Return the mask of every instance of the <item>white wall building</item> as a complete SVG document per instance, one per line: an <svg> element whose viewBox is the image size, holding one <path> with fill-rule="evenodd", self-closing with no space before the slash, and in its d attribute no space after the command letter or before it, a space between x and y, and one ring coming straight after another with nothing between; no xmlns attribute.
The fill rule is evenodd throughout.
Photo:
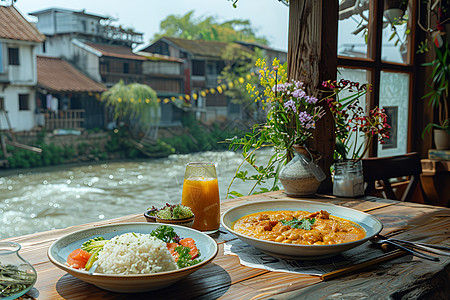
<svg viewBox="0 0 450 300"><path fill-rule="evenodd" d="M14 6L0 6L0 23L2 27L0 31L0 130L4 130L11 129L15 131L24 131L32 129L36 123L35 117L36 101L35 87L37 83L37 72L35 50L46 38L20 14ZM5 117L8 116L9 120Z"/></svg>

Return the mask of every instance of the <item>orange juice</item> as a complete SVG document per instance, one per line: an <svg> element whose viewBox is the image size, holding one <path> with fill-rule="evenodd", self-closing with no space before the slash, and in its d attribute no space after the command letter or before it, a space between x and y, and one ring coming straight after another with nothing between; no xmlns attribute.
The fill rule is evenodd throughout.
<svg viewBox="0 0 450 300"><path fill-rule="evenodd" d="M220 199L219 195L218 182L217 178L209 178L201 176L197 177L189 177L189 179L184 179L182 197L182 204L190 207L192 210L195 216L193 228L202 231L210 232L211 233L217 231L220 225Z"/></svg>

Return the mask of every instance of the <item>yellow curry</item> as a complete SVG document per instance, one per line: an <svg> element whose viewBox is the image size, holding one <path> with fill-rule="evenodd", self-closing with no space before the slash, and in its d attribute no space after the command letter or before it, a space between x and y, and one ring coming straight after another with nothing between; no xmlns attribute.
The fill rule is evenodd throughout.
<svg viewBox="0 0 450 300"><path fill-rule="evenodd" d="M268 211L250 214L239 219L234 223L233 228L236 232L252 237L265 240L283 243L310 245L325 245L349 242L361 239L365 237L365 231L355 223L348 220L333 216L326 211L322 211L312 213L304 211Z"/></svg>

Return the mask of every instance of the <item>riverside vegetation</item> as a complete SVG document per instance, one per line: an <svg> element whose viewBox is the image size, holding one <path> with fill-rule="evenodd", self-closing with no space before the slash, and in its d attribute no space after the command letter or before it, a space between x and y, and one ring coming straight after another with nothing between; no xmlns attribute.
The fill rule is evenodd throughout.
<svg viewBox="0 0 450 300"><path fill-rule="evenodd" d="M42 149L42 153L37 153L21 149L8 146L7 149L8 153L13 155L7 157L10 168L29 168L56 165L68 163L75 163L85 161L98 161L128 159L144 159L149 157L136 147L136 143L131 140L128 130L123 127L116 130L107 132L107 138L105 143L96 142L90 143L83 141L76 143L61 145L56 145L50 142L45 138L47 134L44 130L38 134L36 140L32 145ZM196 121L193 116L187 116L182 119L183 127L175 132L160 138L153 144L145 144L145 152L152 154L151 158L157 158L166 157L173 153L184 154L195 152L214 150L225 150L229 147L225 144L220 142L233 136L241 134L240 130L235 128L224 128L218 124L214 124L211 126L206 126ZM102 131L98 129L88 130L88 135ZM0 149L0 157L4 157L3 153Z"/></svg>

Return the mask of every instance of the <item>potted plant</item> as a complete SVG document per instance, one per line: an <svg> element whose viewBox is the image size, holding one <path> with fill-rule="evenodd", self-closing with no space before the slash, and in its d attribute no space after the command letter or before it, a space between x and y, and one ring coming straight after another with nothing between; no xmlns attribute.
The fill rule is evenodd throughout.
<svg viewBox="0 0 450 300"><path fill-rule="evenodd" d="M425 66L433 66L433 71L430 78L431 82L429 85L432 90L421 98L428 99L428 104L437 110L439 123L429 123L425 128L422 134L422 138L424 138L424 134L430 132L433 128L434 140L436 149L450 149L450 127L448 99L449 88L450 70L449 64L450 62L450 52L448 44L446 41L441 48L435 47L436 57L432 62L423 64Z"/></svg>
<svg viewBox="0 0 450 300"><path fill-rule="evenodd" d="M380 143L384 143L384 139L389 138L389 133L390 125L387 124L387 116L383 110L377 107L367 112L359 105L359 98L364 95L371 88L366 85L342 79L338 82L324 82L323 86L333 91L332 97L327 98L327 102L335 122L336 143L333 185L333 194L337 196L353 197L358 196L362 196L364 192L362 167L361 160L369 150L375 139ZM342 92L347 92L348 96L341 98L339 97Z"/></svg>
<svg viewBox="0 0 450 300"><path fill-rule="evenodd" d="M406 10L408 2L408 0L384 0L384 15L389 22L393 25L399 25L401 21L404 14Z"/></svg>
<svg viewBox="0 0 450 300"><path fill-rule="evenodd" d="M325 114L317 98L306 94L303 83L295 80L287 81L286 64L281 65L279 60L275 58L270 68L264 60L258 59L256 65L259 69L260 87L247 84L247 90L255 100L261 104L263 109L267 111L266 123L253 126L253 131L240 138L236 137L228 141L232 150L242 150L243 162L239 165L227 191L227 195L242 196L239 192L230 192L230 187L236 178L256 181L248 194L269 191L261 187L260 191L255 191L256 187L269 179L275 179L270 190L278 190L277 181L280 179L287 193L293 196L293 192L287 191L287 185L293 185L284 183L282 177L283 172L282 168L296 157L301 160L303 168L301 177L308 181L308 191L304 190L303 193L310 194L315 193L324 174L314 161L319 158L309 149L305 148L305 144L312 138L316 122ZM263 147L273 147L274 153L268 161L257 167L255 152ZM242 171L241 167L246 161L257 174L249 175L247 171ZM294 149L305 152L301 154ZM316 186L316 190L310 186ZM298 188L296 194L300 194Z"/></svg>

